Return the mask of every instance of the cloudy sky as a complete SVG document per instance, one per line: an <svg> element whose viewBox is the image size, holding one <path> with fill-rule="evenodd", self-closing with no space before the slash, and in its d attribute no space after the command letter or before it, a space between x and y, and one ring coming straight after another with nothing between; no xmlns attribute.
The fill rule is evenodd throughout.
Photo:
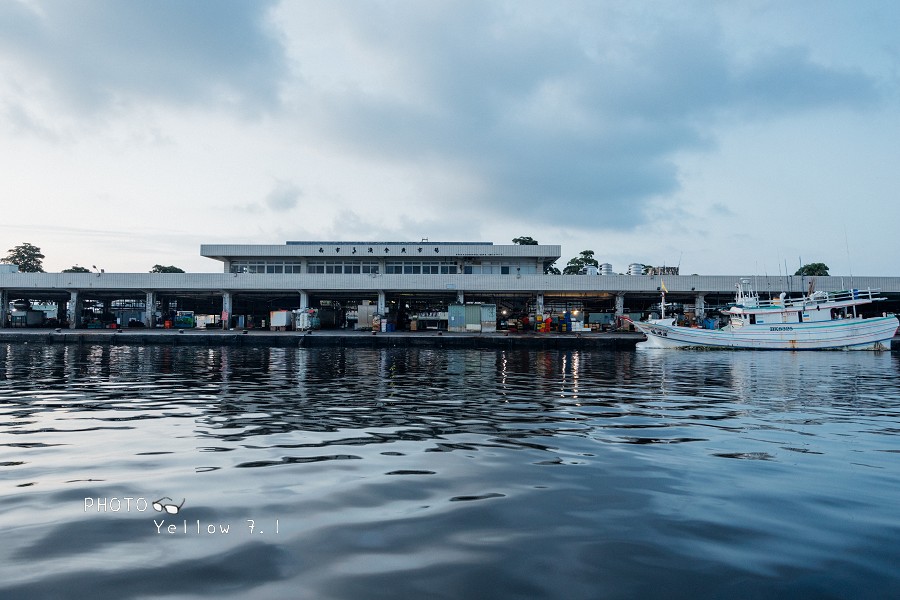
<svg viewBox="0 0 900 600"><path fill-rule="evenodd" d="M220 271L221 263L198 256L201 243L281 244L288 240L509 241L524 234L563 247L561 265L585 248L623 272L629 262L681 266L683 274L778 274L810 262L826 262L834 275L900 275L900 3L883 1L749 0L739 2L541 1L228 1L4 0L0 7L0 252L26 241L42 248L46 271L93 264L108 271L145 272L159 262L194 271Z"/></svg>

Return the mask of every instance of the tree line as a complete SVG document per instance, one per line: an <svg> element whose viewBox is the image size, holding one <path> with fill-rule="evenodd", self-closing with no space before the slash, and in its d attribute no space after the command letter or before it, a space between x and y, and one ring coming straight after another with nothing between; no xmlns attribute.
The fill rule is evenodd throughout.
<svg viewBox="0 0 900 600"><path fill-rule="evenodd" d="M20 272L44 273L43 260L46 256L42 253L40 248L30 243L26 242L8 250L8 254L1 260L5 263L17 265ZM153 273L185 273L183 269L172 265L166 266L157 264L148 272ZM76 264L60 272L67 273L89 273L92 269ZM92 265L93 270L97 270L96 265Z"/></svg>

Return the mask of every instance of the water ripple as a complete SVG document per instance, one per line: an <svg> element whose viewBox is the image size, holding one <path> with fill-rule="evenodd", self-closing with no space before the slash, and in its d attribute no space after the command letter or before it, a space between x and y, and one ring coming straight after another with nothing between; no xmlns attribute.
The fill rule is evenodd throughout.
<svg viewBox="0 0 900 600"><path fill-rule="evenodd" d="M660 589L673 596L841 597L863 590L871 597L889 597L900 585L900 516L895 499L900 495L900 410L894 390L900 387L900 359L891 354L613 352L125 347L0 344L0 521L0 597L318 597L325 598L470 597L660 597ZM152 501L166 497L186 500L177 513L111 510L110 498Z"/></svg>

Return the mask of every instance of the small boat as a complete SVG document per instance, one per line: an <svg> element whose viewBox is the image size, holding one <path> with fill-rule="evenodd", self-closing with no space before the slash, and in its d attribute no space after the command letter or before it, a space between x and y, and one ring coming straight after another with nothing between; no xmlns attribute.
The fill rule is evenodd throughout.
<svg viewBox="0 0 900 600"><path fill-rule="evenodd" d="M661 348L712 348L790 350L890 350L891 342L900 325L897 316L886 314L879 317L864 318L857 314L857 307L886 299L877 295L880 290L874 289L859 290L855 289L835 292L813 291L812 283L808 294L799 298L787 298L784 292L776 299L762 300L752 288L748 279L742 279L736 285L737 290L735 303L722 313L729 319L726 325L715 329L707 329L677 325L675 317L636 321L622 317L648 337L639 346Z"/></svg>

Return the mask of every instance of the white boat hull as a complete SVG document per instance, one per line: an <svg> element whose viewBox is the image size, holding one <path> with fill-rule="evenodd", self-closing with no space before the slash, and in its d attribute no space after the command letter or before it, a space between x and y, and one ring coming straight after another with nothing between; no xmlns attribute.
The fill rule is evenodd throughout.
<svg viewBox="0 0 900 600"><path fill-rule="evenodd" d="M638 346L661 348L711 348L789 350L890 350L891 342L900 324L895 316L886 317L841 319L828 321L779 325L766 324L750 325L734 329L727 328L714 330L675 326L672 319L643 322L632 322L635 327L647 336L647 340Z"/></svg>

